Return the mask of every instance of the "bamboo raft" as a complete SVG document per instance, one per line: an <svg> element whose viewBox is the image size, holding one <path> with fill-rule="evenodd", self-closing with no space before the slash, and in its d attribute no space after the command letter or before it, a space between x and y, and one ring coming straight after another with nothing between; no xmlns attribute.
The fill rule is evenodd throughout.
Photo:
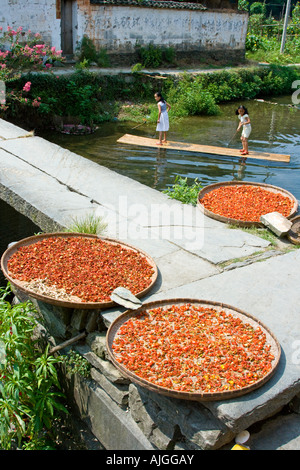
<svg viewBox="0 0 300 470"><path fill-rule="evenodd" d="M237 149L211 146L181 142L169 141L161 146L156 144L157 139L150 138L128 134L125 134L116 141L119 143L163 149L179 150L188 152L201 153L221 156L241 158L241 152ZM270 152L264 152L250 151L246 159L256 159L288 163L290 162L290 155L269 153Z"/></svg>

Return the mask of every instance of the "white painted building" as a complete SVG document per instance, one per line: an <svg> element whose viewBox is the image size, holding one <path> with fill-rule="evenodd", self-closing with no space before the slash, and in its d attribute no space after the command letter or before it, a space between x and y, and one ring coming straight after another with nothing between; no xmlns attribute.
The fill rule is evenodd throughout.
<svg viewBox="0 0 300 470"><path fill-rule="evenodd" d="M45 41L59 49L63 49L63 54L72 54L75 50L78 43L84 35L90 37L98 48L105 48L109 54L129 55L134 53L137 45L147 45L151 43L158 46L172 47L180 54L203 54L218 57L231 56L240 58L244 55L244 51L248 20L248 14L233 8L224 9L209 9L209 4L214 2L206 2L207 7L197 3L189 3L166 1L145 0L142 2L138 0L1 0L0 13L0 24L5 30L8 25L16 29L19 25L32 31L41 33Z"/></svg>

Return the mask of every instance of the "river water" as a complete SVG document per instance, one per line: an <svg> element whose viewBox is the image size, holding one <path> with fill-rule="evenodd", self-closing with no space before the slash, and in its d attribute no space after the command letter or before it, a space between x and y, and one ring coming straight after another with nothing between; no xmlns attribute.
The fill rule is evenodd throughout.
<svg viewBox="0 0 300 470"><path fill-rule="evenodd" d="M205 155L179 151L140 147L117 143L118 138L127 133L150 137L157 136L154 124L145 124L133 129L138 123L128 122L118 122L102 123L94 134L85 136L66 135L55 132L46 132L41 135L49 140L82 156L158 190L163 190L172 185L177 175L188 178L188 182L192 183L196 177L204 186L216 182L238 180L261 182L279 186L293 193L296 198L300 201L300 107L292 107L291 96L286 96L267 101L252 100L243 103L248 109L252 124L252 133L249 140L249 150L265 151L292 155L290 163L282 163L248 159L245 165L240 164L238 158ZM221 105L221 114L217 116L196 116L177 120L171 119L169 140L227 147L236 130L238 122L235 112L238 103ZM238 134L231 142L229 146L233 148L241 148Z"/></svg>

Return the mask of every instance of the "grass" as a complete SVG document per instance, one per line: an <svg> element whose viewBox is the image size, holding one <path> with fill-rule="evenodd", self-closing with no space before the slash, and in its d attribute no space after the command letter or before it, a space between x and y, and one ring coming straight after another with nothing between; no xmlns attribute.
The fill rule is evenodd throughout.
<svg viewBox="0 0 300 470"><path fill-rule="evenodd" d="M228 223L228 228L233 229L237 229L242 230L246 232L255 236L257 236L269 242L270 242L271 246L277 246L277 239L276 235L272 233L269 229L265 228L255 227L257 226L249 227L241 227L237 225L229 225Z"/></svg>
<svg viewBox="0 0 300 470"><path fill-rule="evenodd" d="M71 223L69 227L67 227L66 232L73 232L91 234L102 235L105 233L107 226L102 217L96 216L93 214L89 214L79 218L74 216Z"/></svg>
<svg viewBox="0 0 300 470"><path fill-rule="evenodd" d="M158 114L157 105L149 102L145 103L133 103L128 101L122 102L124 103L119 102L118 105L119 110L118 113L118 121L131 121L137 123L137 124L145 122L150 123L156 123Z"/></svg>

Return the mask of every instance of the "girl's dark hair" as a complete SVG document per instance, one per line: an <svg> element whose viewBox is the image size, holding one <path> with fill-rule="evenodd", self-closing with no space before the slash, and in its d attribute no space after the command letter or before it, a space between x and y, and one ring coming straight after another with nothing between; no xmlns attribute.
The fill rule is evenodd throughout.
<svg viewBox="0 0 300 470"><path fill-rule="evenodd" d="M155 96L156 94L160 99L161 101L165 102L165 100L162 95L161 92L155 92Z"/></svg>
<svg viewBox="0 0 300 470"><path fill-rule="evenodd" d="M238 110L241 109L243 109L245 114L249 114L247 108L244 106L242 105L241 104L235 112L236 116L237 115L239 114Z"/></svg>

